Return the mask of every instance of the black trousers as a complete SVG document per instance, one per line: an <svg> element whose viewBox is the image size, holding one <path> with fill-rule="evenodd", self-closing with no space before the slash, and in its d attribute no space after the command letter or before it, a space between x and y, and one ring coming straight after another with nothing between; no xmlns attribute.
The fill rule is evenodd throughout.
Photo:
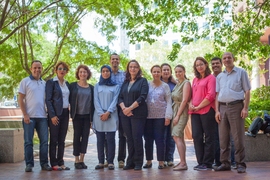
<svg viewBox="0 0 270 180"><path fill-rule="evenodd" d="M105 158L105 141L106 139L107 154L107 158L108 164L114 164L115 152L115 132L100 132L96 131L97 142L98 158L100 164L104 164Z"/></svg>
<svg viewBox="0 0 270 180"><path fill-rule="evenodd" d="M198 164L204 164L208 166L206 167L212 167L213 162L215 153L214 154L215 148L215 122L216 124L215 117L215 112L211 107L208 113L202 115L198 114L192 114L191 116L192 132L192 136L194 143L195 152Z"/></svg>
<svg viewBox="0 0 270 180"><path fill-rule="evenodd" d="M74 156L78 156L81 154L79 153L85 154L87 150L88 141L89 137L90 129L90 115L88 114L84 115L80 115L76 114L74 119L73 120L74 135L73 140L73 154Z"/></svg>
<svg viewBox="0 0 270 180"><path fill-rule="evenodd" d="M65 109L63 109L63 111L61 115L59 117L58 115L59 123L58 125L53 125L51 119L48 120L49 124L50 136L49 150L50 162L51 166L55 166L57 165L59 166L64 165L63 154L64 156L65 140L66 136L69 122L69 112L67 108Z"/></svg>
<svg viewBox="0 0 270 180"><path fill-rule="evenodd" d="M144 131L145 146L146 160L153 160L153 156L154 142L155 141L157 153L157 160L160 161L164 161L165 159L165 138L164 134L165 130L165 119L163 118L159 118L161 119L148 119L146 120L145 133Z"/></svg>
<svg viewBox="0 0 270 180"><path fill-rule="evenodd" d="M121 120L123 129L125 134L126 134L128 147L128 156L126 164L128 166L142 166L143 164L144 153L143 148L143 141L142 137L144 132L144 129L146 121L146 117L144 118L136 118L130 117L124 116L126 117L121 116Z"/></svg>

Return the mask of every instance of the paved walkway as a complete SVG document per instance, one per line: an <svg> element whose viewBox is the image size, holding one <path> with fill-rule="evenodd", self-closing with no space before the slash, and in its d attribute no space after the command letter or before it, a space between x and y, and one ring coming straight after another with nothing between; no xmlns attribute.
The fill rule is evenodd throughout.
<svg viewBox="0 0 270 180"><path fill-rule="evenodd" d="M65 164L72 169L69 171L53 171L49 172L41 170L39 165L38 156L35 157L35 166L32 172L27 173L23 171L25 167L24 161L17 163L0 163L0 180L8 180L12 179L16 180L20 179L24 180L33 179L33 180L40 179L58 180L65 179L82 180L86 179L93 180L139 180L143 179L156 180L195 180L223 179L244 180L265 180L270 178L270 162L247 162L247 172L243 174L238 174L236 170L234 170L223 172L215 172L211 170L203 171L197 171L193 170L193 166L197 165L192 141L186 141L187 145L187 155L188 171L173 171L172 168L167 168L160 170L157 168L158 164L157 161L153 161L153 167L150 169L143 169L142 171L126 170L122 170L117 167L118 164L115 159L116 168L112 171L106 168L102 170L95 170L94 167L98 164L96 145L96 136L92 134L89 138L88 150L85 163L88 165L88 169L82 170L78 170L74 169L74 158L72 154L73 147L71 146L66 147L65 156ZM175 163L179 162L179 157L177 153L175 153Z"/></svg>

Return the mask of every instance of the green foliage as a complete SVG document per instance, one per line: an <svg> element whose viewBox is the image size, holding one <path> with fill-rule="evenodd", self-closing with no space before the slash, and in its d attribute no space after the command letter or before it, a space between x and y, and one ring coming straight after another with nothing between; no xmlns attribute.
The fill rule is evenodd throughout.
<svg viewBox="0 0 270 180"><path fill-rule="evenodd" d="M250 127L249 126L256 117L263 117L263 115L265 112L269 113L270 111L270 86L262 86L261 88L257 88L257 89L251 92L251 98L249 108L249 114L247 118L246 119L246 124L245 122L246 127Z"/></svg>

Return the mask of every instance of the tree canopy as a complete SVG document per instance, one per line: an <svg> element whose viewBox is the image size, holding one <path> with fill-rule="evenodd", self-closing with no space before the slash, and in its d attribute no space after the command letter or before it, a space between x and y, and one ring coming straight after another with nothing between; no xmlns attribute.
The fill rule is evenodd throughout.
<svg viewBox="0 0 270 180"><path fill-rule="evenodd" d="M241 66L250 70L251 66L244 62L248 60L265 61L269 56L270 46L262 43L259 40L267 27L270 27L270 0L246 0L245 3L239 0L118 0L111 1L97 0L7 0L0 2L0 9L1 13L0 20L0 60L1 58L0 71L3 75L0 79L0 90L4 96L13 95L13 88L17 86L21 79L31 72L29 70L31 61L35 59L42 60L44 67L43 78L46 79L53 77L53 68L57 61L62 60L68 62L74 70L78 64L82 63L90 65L95 69L99 69L100 65L108 63L111 51L108 46L102 48L95 42L86 41L81 35L79 29L82 19L86 14L93 13L99 15L94 17L95 25L106 38L109 43L113 41L116 37L115 33L118 27L118 22L120 22L120 28L125 29L129 38L131 43L146 41L150 44L154 43L158 38L169 31L172 31L180 34L181 42L174 44L172 52L167 56L171 61L175 60L183 47L182 44L196 43L197 39L207 39L209 38L213 40L213 52L204 55L205 57L220 56L225 51L230 51L238 57ZM205 23L203 28L197 24L199 18L204 18ZM227 22L225 16L231 16L232 22ZM55 40L48 40L47 35L53 36ZM208 5L214 8L206 10ZM70 73L70 80L75 80ZM126 61L126 57L121 58Z"/></svg>

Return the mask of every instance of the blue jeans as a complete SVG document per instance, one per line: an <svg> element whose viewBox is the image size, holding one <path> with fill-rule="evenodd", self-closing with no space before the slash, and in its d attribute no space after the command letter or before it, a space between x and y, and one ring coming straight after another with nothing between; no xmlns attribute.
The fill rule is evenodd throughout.
<svg viewBox="0 0 270 180"><path fill-rule="evenodd" d="M40 148L39 146L40 152L39 150L40 165L43 166L47 164L48 164L48 123L47 118L30 118L30 123L28 124L24 123L24 121L22 121L23 126L24 130L24 143L25 161L26 165L30 164L30 165L34 166L33 146L33 142L34 130L35 128L40 142Z"/></svg>
<svg viewBox="0 0 270 180"><path fill-rule="evenodd" d="M165 126L165 134L164 132L165 140L165 161L170 162L168 161L172 161L173 163L174 159L175 143L175 142L171 134L171 125L172 121L169 122L171 123L167 126Z"/></svg>

